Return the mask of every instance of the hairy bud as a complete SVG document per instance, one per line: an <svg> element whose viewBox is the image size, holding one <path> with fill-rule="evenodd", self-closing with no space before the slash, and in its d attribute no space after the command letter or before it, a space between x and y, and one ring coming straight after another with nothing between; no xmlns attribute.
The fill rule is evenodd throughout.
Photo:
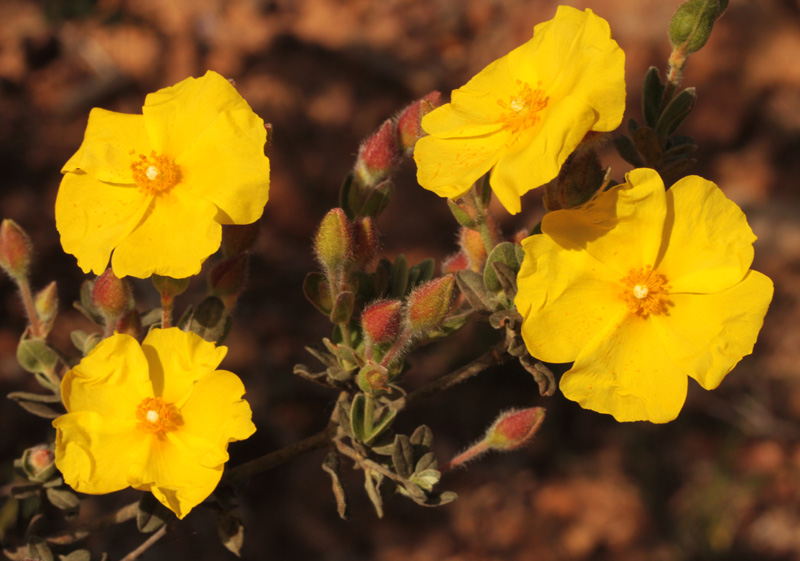
<svg viewBox="0 0 800 561"><path fill-rule="evenodd" d="M92 290L92 300L95 306L110 320L115 320L125 314L133 308L134 302L130 285L125 279L121 279L115 276L110 266L102 275L95 280Z"/></svg>
<svg viewBox="0 0 800 561"><path fill-rule="evenodd" d="M439 91L435 91L412 103L402 110L397 119L397 127L401 148L407 152L412 152L418 139L425 135L421 127L421 121L424 116L435 108L440 104L441 95Z"/></svg>
<svg viewBox="0 0 800 561"><path fill-rule="evenodd" d="M402 303L398 300L380 300L366 307L362 314L361 323L364 333L373 342L378 344L390 342L398 336L401 328L402 316Z"/></svg>
<svg viewBox="0 0 800 561"><path fill-rule="evenodd" d="M422 284L409 295L406 305L406 318L410 329L416 335L421 335L431 331L440 325L446 318L450 310L455 290L455 280L453 275L447 275Z"/></svg>
<svg viewBox="0 0 800 561"><path fill-rule="evenodd" d="M32 256L32 245L29 237L20 226L10 219L4 219L0 225L0 266L15 280L19 281L27 277Z"/></svg>
<svg viewBox="0 0 800 561"><path fill-rule="evenodd" d="M544 419L545 409L538 407L519 410L513 409L502 413L486 432L484 439L490 449L501 451L507 451L516 449L530 442L538 430Z"/></svg>
<svg viewBox="0 0 800 561"><path fill-rule="evenodd" d="M326 214L321 223L315 237L314 246L315 254L325 269L329 271L338 269L352 256L353 244L351 226L344 211L340 208L334 208Z"/></svg>
<svg viewBox="0 0 800 561"><path fill-rule="evenodd" d="M251 224L239 225L226 225L222 227L222 239L221 244L222 252L225 257L230 257L251 250L256 240L259 230L259 222L255 222Z"/></svg>
<svg viewBox="0 0 800 561"><path fill-rule="evenodd" d="M380 246L378 230L372 217L366 217L358 220L353 223L354 243L355 247L354 252L354 259L359 263L363 265L370 263L376 256Z"/></svg>
<svg viewBox="0 0 800 561"><path fill-rule="evenodd" d="M370 186L376 185L388 176L398 158L399 154L396 124L390 119L383 123L379 129L364 141L359 150L355 166L355 177L361 185Z"/></svg>
<svg viewBox="0 0 800 561"><path fill-rule="evenodd" d="M208 281L211 294L218 297L224 301L227 299L235 299L243 290L247 279L248 267L248 255L245 253L240 253L232 257L228 258L215 265L209 273Z"/></svg>

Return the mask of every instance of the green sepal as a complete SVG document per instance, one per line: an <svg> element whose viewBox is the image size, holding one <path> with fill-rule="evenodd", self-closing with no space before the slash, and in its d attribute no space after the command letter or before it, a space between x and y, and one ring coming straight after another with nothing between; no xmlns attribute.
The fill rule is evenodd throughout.
<svg viewBox="0 0 800 561"><path fill-rule="evenodd" d="M223 302L217 296L208 296L197 306L188 322L188 326L189 330L197 334L207 341L218 344L224 340L230 329L232 322L231 316L227 311Z"/></svg>
<svg viewBox="0 0 800 561"><path fill-rule="evenodd" d="M103 339L100 333L94 333L88 334L81 330L73 330L70 334L70 338L73 345L85 356Z"/></svg>
<svg viewBox="0 0 800 561"><path fill-rule="evenodd" d="M394 189L393 183L387 179L371 189L369 191L357 216L366 217L376 217L387 207Z"/></svg>
<svg viewBox="0 0 800 561"><path fill-rule="evenodd" d="M103 315L95 305L92 296L94 281L88 279L83 281L80 288L80 302L73 302L73 307L80 312L93 323L101 327L105 325L105 319Z"/></svg>
<svg viewBox="0 0 800 561"><path fill-rule="evenodd" d="M356 209L360 210L362 205L359 200L359 191L358 187L353 180L353 174L351 173L345 177L339 192L339 206L344 210L347 217L352 221L357 215Z"/></svg>
<svg viewBox="0 0 800 561"><path fill-rule="evenodd" d="M505 295L509 302L513 302L517 292L517 283L516 279L518 270L514 270L508 265L500 261L496 261L491 264L493 271L501 286L504 295Z"/></svg>
<svg viewBox="0 0 800 561"><path fill-rule="evenodd" d="M697 96L695 87L691 87L685 89L671 100L660 117L655 129L657 134L662 138L668 137L674 133L690 114L695 104Z"/></svg>
<svg viewBox="0 0 800 561"><path fill-rule="evenodd" d="M413 266L409 269L408 276L408 280L409 288L413 288L415 286L426 282L432 279L435 271L435 262L433 258L428 258Z"/></svg>
<svg viewBox="0 0 800 561"><path fill-rule="evenodd" d="M323 274L318 272L311 272L306 275L303 284L303 292L307 300L319 311L324 315L329 316L333 309L333 301L327 277Z"/></svg>
<svg viewBox="0 0 800 561"><path fill-rule="evenodd" d="M447 199L448 208L456 220L458 224L466 228L473 230L477 228L476 222L471 218L467 212L451 199Z"/></svg>

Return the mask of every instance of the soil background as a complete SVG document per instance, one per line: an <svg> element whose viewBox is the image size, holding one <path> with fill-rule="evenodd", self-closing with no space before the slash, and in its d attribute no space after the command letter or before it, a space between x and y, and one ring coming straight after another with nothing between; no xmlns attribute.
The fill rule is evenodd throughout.
<svg viewBox="0 0 800 561"><path fill-rule="evenodd" d="M440 487L458 492L459 500L443 508L424 509L398 496L387 504L384 519L377 519L364 495L360 472L344 469L353 514L349 522L338 519L327 475L319 468L324 452L316 451L253 479L241 495L241 511L248 529L241 557L249 559L350 561L607 560L800 560L800 206L800 3L796 0L732 0L707 45L690 59L682 85L698 88L698 106L681 131L696 139L698 163L691 171L718 183L744 210L758 237L754 267L775 280L775 297L753 355L745 358L715 392L705 392L693 382L681 417L668 425L620 424L557 396L540 398L532 378L517 366L494 369L401 415L396 428L407 433L423 422L434 430L436 454L442 462L475 440L502 409L544 405L548 416L533 445L512 454L492 456L446 476ZM57 278L61 309L52 342L70 353L69 331L92 328L71 306L85 277L60 247L52 213L62 165L79 146L91 106L137 114L147 93L212 69L232 79L256 112L273 125L271 191L252 258L248 291L240 298L224 366L244 379L258 431L250 440L230 446L232 466L315 433L324 426L336 395L291 375L294 363L317 364L302 348L329 334L330 325L301 295L304 275L315 268L310 242L320 218L337 203L338 186L351 167L361 139L411 101L437 89L446 96L486 65L528 39L535 24L552 18L558 3L548 0L385 0L52 0L0 2L0 217L14 219L31 235L37 251L32 280L38 288ZM440 261L456 250L456 226L442 199L416 186L412 161L399 170L395 196L379 222L384 256L404 253L412 264L430 256ZM649 65L664 69L670 50L665 31L679 0L599 0L564 2L606 17L626 56L628 116L641 120L639 88ZM233 559L217 539L214 511L200 506L145 554L144 559ZM487 330L473 324L456 337L413 354L406 385L412 389L477 357ZM26 321L12 283L0 278L0 391L36 391L36 383L15 362L15 347ZM15 480L10 463L27 447L54 438L50 425L8 401L0 406L1 483ZM85 541L95 560L105 551L118 560L144 540L129 521ZM506 235L536 223L542 215L540 194L534 191L523 197L523 213L512 218L495 206L497 218ZM79 519L89 520L135 499L134 491L85 499ZM142 311L158 304L150 283L136 281L135 289ZM203 297L204 281L198 278L177 304L178 311ZM630 167L608 150L603 159L618 180Z"/></svg>

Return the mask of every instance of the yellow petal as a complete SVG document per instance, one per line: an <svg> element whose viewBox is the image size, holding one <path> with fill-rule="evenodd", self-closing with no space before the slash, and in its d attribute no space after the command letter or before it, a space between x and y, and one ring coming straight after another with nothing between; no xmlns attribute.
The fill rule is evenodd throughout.
<svg viewBox="0 0 800 561"><path fill-rule="evenodd" d="M185 332L178 328L152 329L142 343L142 350L147 360L155 396L159 397L181 409L188 398L196 381L207 375L212 375L227 352L227 347L222 346L218 347L192 332Z"/></svg>
<svg viewBox="0 0 800 561"><path fill-rule="evenodd" d="M107 268L111 252L135 227L147 209L150 198L134 186L121 185L102 182L82 171L65 173L58 191L55 207L56 227L59 232L64 251L76 256L79 267L86 273L93 272L99 276Z"/></svg>
<svg viewBox="0 0 800 561"><path fill-rule="evenodd" d="M252 413L248 403L242 399L245 389L240 379L233 373L220 370L208 374L198 379L192 388L191 394L181 409L181 414L184 421L181 432L189 433L203 437L224 447L231 441L246 439L255 432L255 427L251 420ZM208 463L208 459L200 463Z"/></svg>
<svg viewBox="0 0 800 561"><path fill-rule="evenodd" d="M663 257L656 268L669 278L671 292L717 292L737 284L747 272L753 260L753 243L756 238L746 221L745 215L737 205L725 196L715 184L697 176L689 176L680 180L667 191L667 214L665 230L668 240Z"/></svg>
<svg viewBox="0 0 800 561"><path fill-rule="evenodd" d="M188 512L211 494L218 484L223 472L223 465L211 468L202 465L193 458L194 453L186 447L175 431L167 434L163 439L153 438L145 461L130 473L128 481L134 488L151 491L158 500L182 519Z"/></svg>
<svg viewBox="0 0 800 561"><path fill-rule="evenodd" d="M773 294L773 285L771 280L761 273L750 270L741 282L723 291L709 294L670 294L672 304L669 315L652 317L668 354L673 362L677 364L703 387L709 390L716 388L725 376L746 355L751 353Z"/></svg>
<svg viewBox="0 0 800 561"><path fill-rule="evenodd" d="M153 198L147 212L133 231L119 243L112 256L111 263L116 277L129 276L147 278L154 274L176 278L185 278L198 273L204 260L218 249L221 241L221 225L214 220L217 210L213 204L186 191L179 184L168 192L162 192Z"/></svg>
<svg viewBox="0 0 800 561"><path fill-rule="evenodd" d="M542 222L542 231L553 238L559 245L567 249L579 249L587 251L600 262L617 271L620 279L632 269L654 265L661 245L666 211L665 194L662 179L653 169L634 169L626 176L627 182L610 189L584 205L573 209L559 210L546 214Z"/></svg>
<svg viewBox="0 0 800 561"><path fill-rule="evenodd" d="M540 186L555 178L564 162L577 146L593 124L595 117L595 112L581 100L573 97L565 97L540 112L543 120L534 130L522 135L506 149L492 171L490 183L497 197L509 213L516 214L521 210L520 197L530 190Z"/></svg>
<svg viewBox="0 0 800 561"><path fill-rule="evenodd" d="M68 412L95 412L107 419L136 420L136 407L144 398L153 396L153 388L148 375L148 365L139 343L131 335L115 334L101 342L76 366L66 373L61 384L62 399Z"/></svg>
<svg viewBox="0 0 800 561"><path fill-rule="evenodd" d="M134 184L131 165L141 154L147 155L152 151L146 129L143 116L119 113L97 108L91 110L83 142L78 150L62 168L62 173L82 170L94 178L109 183Z"/></svg>
<svg viewBox="0 0 800 561"><path fill-rule="evenodd" d="M539 80L553 103L569 96L577 98L593 109L594 113L590 129L597 131L609 131L615 129L621 122L625 106L624 53L613 39L607 22L588 9L584 12L568 6L559 6L555 18L535 26L532 40L509 54L509 67L512 74L531 84L536 84Z"/></svg>
<svg viewBox="0 0 800 561"><path fill-rule="evenodd" d="M574 361L592 339L627 311L619 295L621 290L616 273L585 252L564 250L551 239L544 235L535 235L524 240L525 258L518 276L518 289L515 305L523 317L522 336L530 353L539 360L558 363Z"/></svg>
<svg viewBox="0 0 800 561"><path fill-rule="evenodd" d="M54 420L52 425L57 429L55 455L55 462L66 483L79 492L91 494L105 494L128 487L128 474L130 469L138 464L145 453L148 442L136 428L136 419L124 420L104 417L92 411L82 411L64 415Z"/></svg>
<svg viewBox="0 0 800 561"><path fill-rule="evenodd" d="M595 337L578 357L573 366L561 379L560 388L565 397L577 402L584 408L613 415L619 422L643 420L659 423L671 421L678 415L684 403L687 391L687 376L671 359L663 346L652 323L633 314L628 314Z"/></svg>
<svg viewBox="0 0 800 561"><path fill-rule="evenodd" d="M157 153L165 153L176 159L210 126L221 112L243 110L251 111L250 107L228 80L213 71L208 71L202 78L188 78L177 84L147 95L143 109L144 119L153 147Z"/></svg>
<svg viewBox="0 0 800 561"><path fill-rule="evenodd" d="M490 169L498 159L501 148L505 146L509 139L509 134L503 130L485 137L440 139L433 136L426 136L418 141L415 148L414 157L418 167L417 178L420 185L443 197L454 199L460 197L471 187L473 183Z"/></svg>
<svg viewBox="0 0 800 561"><path fill-rule="evenodd" d="M183 173L183 187L194 195L208 200L218 207L217 221L223 224L248 224L258 220L268 199L270 163L264 153L266 135L263 120L248 109L221 113L195 140L176 161Z"/></svg>

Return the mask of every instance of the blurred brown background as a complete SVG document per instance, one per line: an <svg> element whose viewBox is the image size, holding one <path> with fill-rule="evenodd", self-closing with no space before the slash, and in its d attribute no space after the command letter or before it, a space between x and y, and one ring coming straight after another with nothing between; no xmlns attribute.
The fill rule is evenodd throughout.
<svg viewBox="0 0 800 561"><path fill-rule="evenodd" d="M244 559L349 561L616 560L800 559L800 336L798 306L800 295L800 156L800 0L733 0L706 47L690 59L683 85L698 87L698 105L682 132L693 135L700 146L695 172L714 181L744 208L758 237L754 267L773 277L777 292L755 351L711 394L692 383L682 416L669 425L619 424L556 396L541 399L531 378L516 366L494 370L402 414L396 428L407 433L423 422L433 427L440 462L471 442L505 407L547 406L548 418L533 446L514 454L491 457L443 478L442 488L459 492L459 501L441 509L423 509L399 497L387 504L385 519L378 521L364 497L360 474L346 470L354 517L348 522L339 521L318 450L252 480L241 503L249 531L243 551ZM32 235L38 255L32 278L36 288L58 278L62 312L56 326L55 345L70 351L69 330L90 327L71 307L83 277L73 258L61 252L52 212L62 165L80 144L90 107L136 113L147 93L212 68L233 80L257 113L274 126L271 192L252 263L250 288L241 300L225 366L244 378L259 430L248 442L231 445L233 465L314 433L325 424L334 395L292 376L294 362L317 366L302 348L329 334L329 324L302 298L301 281L315 267L309 246L317 221L336 203L338 186L352 164L360 139L409 102L437 88L447 95L488 63L530 38L532 26L553 16L557 2L549 0L296 0L1 0L0 5L0 217L13 218ZM431 255L439 260L455 250L455 224L442 200L415 185L413 166L407 161L399 173L396 196L379 222L386 256L404 252L412 263ZM640 119L638 91L644 71L651 63L663 68L669 52L665 28L680 0L576 0L563 3L593 10L610 22L613 34L627 54L628 116ZM200 507L147 553L146 559L232 559L216 539L214 514ZM25 321L11 282L2 277L0 285L0 391L35 390L35 383L17 365L13 353ZM474 325L452 340L414 354L407 386L415 387L468 361L484 329ZM49 424L6 402L0 409L0 450L4 482L11 480L10 462L26 447L53 437ZM107 549L117 560L143 540L130 522L87 541L96 554ZM507 235L541 217L538 192L523 198L523 213L511 219L498 207L497 215ZM85 500L82 516L87 519L134 499L133 492ZM134 285L143 308L156 305L155 294L146 281ZM610 153L606 160L619 180L629 167ZM197 279L178 308L203 294L203 280Z"/></svg>

